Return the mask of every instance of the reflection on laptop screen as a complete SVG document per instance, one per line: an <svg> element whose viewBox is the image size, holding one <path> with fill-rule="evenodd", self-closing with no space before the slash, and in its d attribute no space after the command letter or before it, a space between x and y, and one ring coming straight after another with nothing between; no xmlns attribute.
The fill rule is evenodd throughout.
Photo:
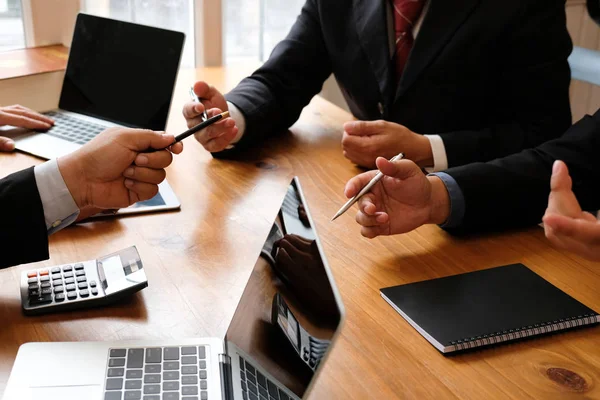
<svg viewBox="0 0 600 400"><path fill-rule="evenodd" d="M160 130L165 129L184 39L183 33L80 14L77 21L59 105L61 109L103 119L127 126Z"/></svg>
<svg viewBox="0 0 600 400"><path fill-rule="evenodd" d="M289 186L285 199L245 289L228 330L226 338L227 350L232 360L232 373L234 390L238 396L240 390L246 393L243 399L270 398L282 399L302 397L310 384L341 322L341 307L334 294L333 284L326 271L326 262L316 241L316 236L295 182Z"/></svg>

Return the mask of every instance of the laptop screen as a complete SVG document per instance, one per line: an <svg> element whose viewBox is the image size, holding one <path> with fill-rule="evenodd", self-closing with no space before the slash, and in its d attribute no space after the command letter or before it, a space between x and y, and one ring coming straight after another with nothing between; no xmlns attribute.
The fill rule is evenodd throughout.
<svg viewBox="0 0 600 400"><path fill-rule="evenodd" d="M334 335L341 325L342 306L335 294L336 290L309 216L296 179L289 186L283 203L244 291L226 335L227 351L232 360L232 373L235 398L243 391L247 394L239 398L263 398L290 399L303 397L320 366L325 355L330 348Z"/></svg>
<svg viewBox="0 0 600 400"><path fill-rule="evenodd" d="M165 129L184 41L183 33L129 23L79 13L75 29L59 105L61 109L99 118L127 126L157 130Z"/></svg>

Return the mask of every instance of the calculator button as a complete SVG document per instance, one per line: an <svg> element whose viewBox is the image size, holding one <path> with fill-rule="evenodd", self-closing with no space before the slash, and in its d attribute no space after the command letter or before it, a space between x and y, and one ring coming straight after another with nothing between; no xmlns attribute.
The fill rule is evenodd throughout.
<svg viewBox="0 0 600 400"><path fill-rule="evenodd" d="M53 274L52 277L53 280L58 280L62 279L62 278L61 274Z"/></svg>
<svg viewBox="0 0 600 400"><path fill-rule="evenodd" d="M56 273L60 273L61 271L60 267L54 267L56 268L52 268L51 271L54 275Z"/></svg>
<svg viewBox="0 0 600 400"><path fill-rule="evenodd" d="M86 288L85 290L81 290L79 291L79 295L82 297L87 297L89 296L89 292Z"/></svg>
<svg viewBox="0 0 600 400"><path fill-rule="evenodd" d="M64 278L71 278L73 277L73 273L71 272L65 272L64 274Z"/></svg>
<svg viewBox="0 0 600 400"><path fill-rule="evenodd" d="M65 297L64 293L59 293L55 294L55 298L54 296L55 301L59 302L60 301L64 301Z"/></svg>
<svg viewBox="0 0 600 400"><path fill-rule="evenodd" d="M84 268L84 265L80 263L76 264L75 264L74 268L76 271L81 270L85 269Z"/></svg>
<svg viewBox="0 0 600 400"><path fill-rule="evenodd" d="M62 279L57 279L52 282L53 286L56 286L63 285L63 283Z"/></svg>
<svg viewBox="0 0 600 400"><path fill-rule="evenodd" d="M41 290L41 294L43 295L47 295L52 294L52 289L50 288L44 288Z"/></svg>
<svg viewBox="0 0 600 400"><path fill-rule="evenodd" d="M90 287L96 287L96 282L92 280L92 281L89 282Z"/></svg>
<svg viewBox="0 0 600 400"><path fill-rule="evenodd" d="M76 288L75 284L70 284L66 286L66 290L69 291L74 291Z"/></svg>
<svg viewBox="0 0 600 400"><path fill-rule="evenodd" d="M74 278L67 278L64 280L65 284L73 284L75 282Z"/></svg>
<svg viewBox="0 0 600 400"><path fill-rule="evenodd" d="M42 304L51 303L52 301L52 296L50 295L42 295L38 297L31 297L30 300L30 304L37 304L35 305Z"/></svg>
<svg viewBox="0 0 600 400"><path fill-rule="evenodd" d="M49 271L47 270L41 270L39 273L40 276L45 276L49 275Z"/></svg>
<svg viewBox="0 0 600 400"><path fill-rule="evenodd" d="M29 295L31 297L38 297L40 295L40 291L38 290L30 290Z"/></svg>
<svg viewBox="0 0 600 400"><path fill-rule="evenodd" d="M32 271L27 273L27 277L30 278L37 277L37 273L36 271Z"/></svg>
<svg viewBox="0 0 600 400"><path fill-rule="evenodd" d="M37 283L38 281L38 279L36 278L29 278L28 280L28 284Z"/></svg>
<svg viewBox="0 0 600 400"><path fill-rule="evenodd" d="M72 271L72 266L68 265L62 268L63 272L68 272Z"/></svg>
<svg viewBox="0 0 600 400"><path fill-rule="evenodd" d="M40 279L41 282L48 282L50 281L50 277L46 275L47 276L41 276Z"/></svg>
<svg viewBox="0 0 600 400"><path fill-rule="evenodd" d="M84 283L79 283L78 285L78 289L82 290L83 289L87 289L87 283L83 282Z"/></svg>
<svg viewBox="0 0 600 400"><path fill-rule="evenodd" d="M69 291L67 294L67 298L70 300L76 299L77 297L77 292L73 291Z"/></svg>
<svg viewBox="0 0 600 400"><path fill-rule="evenodd" d="M76 276L85 276L85 271L81 270L77 271L75 273Z"/></svg>
<svg viewBox="0 0 600 400"><path fill-rule="evenodd" d="M92 295L96 296L98 294L98 290L95 288L91 289L91 291Z"/></svg>
<svg viewBox="0 0 600 400"><path fill-rule="evenodd" d="M86 277L84 276L80 276L78 277L77 277L76 281L79 282L86 282Z"/></svg>
<svg viewBox="0 0 600 400"><path fill-rule="evenodd" d="M39 288L40 287L36 284L29 284L28 289L31 290L38 290Z"/></svg>
<svg viewBox="0 0 600 400"><path fill-rule="evenodd" d="M54 291L55 295L57 293L63 293L64 291L64 287L62 286L56 286L54 287Z"/></svg>
<svg viewBox="0 0 600 400"><path fill-rule="evenodd" d="M42 284L41 282L41 287L42 289L49 288L50 288L51 285L50 282L43 282Z"/></svg>

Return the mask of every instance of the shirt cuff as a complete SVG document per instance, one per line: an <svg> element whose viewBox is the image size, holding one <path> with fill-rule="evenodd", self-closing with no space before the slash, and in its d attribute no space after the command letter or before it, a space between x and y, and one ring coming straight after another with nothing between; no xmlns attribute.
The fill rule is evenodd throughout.
<svg viewBox="0 0 600 400"><path fill-rule="evenodd" d="M444 143L442 138L438 135L424 135L430 142L433 158L434 165L433 168L424 168L428 173L439 172L448 169L448 163L447 156Z"/></svg>
<svg viewBox="0 0 600 400"><path fill-rule="evenodd" d="M59 170L57 160L55 159L34 167L34 172L37 188L43 205L45 221L49 236L74 222L79 215L80 211L70 193Z"/></svg>
<svg viewBox="0 0 600 400"><path fill-rule="evenodd" d="M444 184L448 192L450 200L450 214L446 222L439 226L442 228L454 228L460 226L464 218L466 207L464 195L460 187L454 178L448 174L443 172L429 174L440 178Z"/></svg>
<svg viewBox="0 0 600 400"><path fill-rule="evenodd" d="M240 141L245 131L246 123L245 118L242 112L231 102L227 102L230 116L235 122L238 129L238 133L232 141L231 143L234 144Z"/></svg>

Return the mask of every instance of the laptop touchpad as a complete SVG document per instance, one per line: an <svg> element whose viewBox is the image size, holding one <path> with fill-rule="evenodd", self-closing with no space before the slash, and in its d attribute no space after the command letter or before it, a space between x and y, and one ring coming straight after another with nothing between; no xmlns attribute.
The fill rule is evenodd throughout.
<svg viewBox="0 0 600 400"><path fill-rule="evenodd" d="M36 387L30 388L31 398L33 399L56 400L79 400L93 397L93 394L101 392L101 385L84 385L82 386L46 387Z"/></svg>

